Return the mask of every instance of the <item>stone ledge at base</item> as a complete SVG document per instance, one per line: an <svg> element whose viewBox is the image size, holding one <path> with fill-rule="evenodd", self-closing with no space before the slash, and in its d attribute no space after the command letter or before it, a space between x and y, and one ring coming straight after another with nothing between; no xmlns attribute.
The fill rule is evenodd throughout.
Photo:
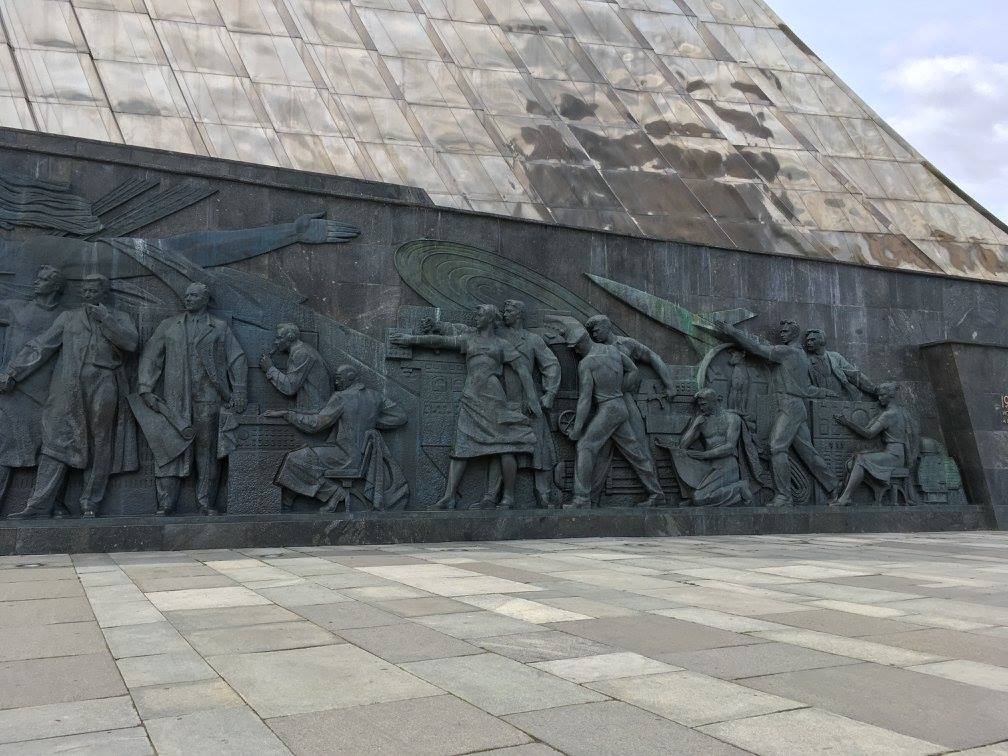
<svg viewBox="0 0 1008 756"><path fill-rule="evenodd" d="M497 540L596 537L653 537L837 533L929 532L981 530L992 527L982 507L917 507L874 507L835 509L816 507L777 510L762 508L701 509L678 508L654 509L543 510L435 512L356 513L334 517L311 515L238 516L159 518L113 518L90 521L0 522L0 555L273 547L454 542ZM1003 523L1008 507L996 507Z"/></svg>

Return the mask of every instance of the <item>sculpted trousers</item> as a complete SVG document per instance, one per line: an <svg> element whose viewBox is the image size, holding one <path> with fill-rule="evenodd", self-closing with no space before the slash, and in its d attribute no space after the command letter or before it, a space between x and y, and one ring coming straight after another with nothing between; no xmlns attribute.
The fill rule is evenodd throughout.
<svg viewBox="0 0 1008 756"><path fill-rule="evenodd" d="M113 371L86 365L81 374L81 388L88 425L87 432L91 458L84 475L80 502L82 509L96 509L104 498L112 467L118 393L117 383ZM33 491L25 507L33 511L51 515L65 483L69 465L42 452L39 461Z"/></svg>
<svg viewBox="0 0 1008 756"><path fill-rule="evenodd" d="M192 402L192 424L196 434L191 449L196 480L196 500L201 509L213 508L215 501L220 475L220 463L218 459L219 402ZM156 477L156 484L159 511L174 512L181 489L183 477Z"/></svg>
<svg viewBox="0 0 1008 756"><path fill-rule="evenodd" d="M808 421L807 409L803 400L796 397L781 395L779 399L780 412L776 418L769 437L774 485L777 494L791 497L791 475L788 451L792 448L827 492L832 492L837 482L824 458L813 446Z"/></svg>
<svg viewBox="0 0 1008 756"><path fill-rule="evenodd" d="M622 399L612 399L599 405L596 412L576 446L577 450L574 479L574 496L580 499L588 499L591 495L595 469L604 446L610 441L615 445L634 469L646 489L653 494L661 494L662 491L652 457L638 436L631 422L626 404Z"/></svg>

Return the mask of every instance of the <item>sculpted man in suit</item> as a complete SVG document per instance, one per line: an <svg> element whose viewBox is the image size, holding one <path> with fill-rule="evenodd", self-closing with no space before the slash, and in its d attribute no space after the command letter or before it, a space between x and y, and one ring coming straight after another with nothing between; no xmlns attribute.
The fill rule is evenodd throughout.
<svg viewBox="0 0 1008 756"><path fill-rule="evenodd" d="M260 366L271 385L284 395L295 397L295 409L299 412L318 412L328 400L332 392L332 382L323 359L317 350L302 340L300 330L296 324L282 323L277 326L273 352L263 354L260 359ZM271 356L277 352L287 354L287 369L283 370L275 366Z"/></svg>
<svg viewBox="0 0 1008 756"><path fill-rule="evenodd" d="M191 427L195 434L192 443L178 456L155 470L159 516L174 513L183 480L195 472L197 503L202 514L212 514L220 473L218 438L222 406L234 415L244 413L247 403L247 361L244 351L227 323L207 312L210 296L208 288L203 283L193 283L187 288L184 298L184 312L166 319L157 328L145 347L139 364L139 393L147 407L154 411L169 414ZM160 379L162 386L163 401L154 391Z"/></svg>

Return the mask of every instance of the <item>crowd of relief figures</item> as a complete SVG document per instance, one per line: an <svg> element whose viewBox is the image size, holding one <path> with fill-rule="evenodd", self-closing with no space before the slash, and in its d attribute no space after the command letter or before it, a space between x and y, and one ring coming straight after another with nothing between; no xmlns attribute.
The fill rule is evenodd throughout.
<svg viewBox="0 0 1008 756"><path fill-rule="evenodd" d="M0 240L3 346L0 362L0 495L7 518L307 512L689 506L693 507L957 504L964 500L958 470L939 441L921 436L913 408L897 385L831 350L822 330L785 320L768 339L740 327L755 314L741 309L700 316L618 282L588 274L593 286L669 327L669 338L685 338L700 356L697 365L668 365L655 345L636 340L577 295L499 255L458 244L418 241L389 251L404 282L431 306L403 305L383 345L308 307L300 293L228 265L293 245L339 245L358 237L359 229L314 214L269 227L140 240L101 216L130 186L115 187L107 198L89 204L64 186L0 175L0 226L15 233ZM146 219L180 204L177 191L148 206ZM111 224L122 236L102 237Z"/></svg>

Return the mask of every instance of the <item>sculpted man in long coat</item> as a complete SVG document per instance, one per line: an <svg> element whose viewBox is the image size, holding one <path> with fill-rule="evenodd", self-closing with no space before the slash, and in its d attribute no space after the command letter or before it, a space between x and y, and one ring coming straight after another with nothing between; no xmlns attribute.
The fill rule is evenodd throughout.
<svg viewBox="0 0 1008 756"><path fill-rule="evenodd" d="M274 365L271 353L264 353L260 359L260 366L270 384L284 395L295 397L295 409L300 412L316 412L323 406L332 393L332 382L323 359L317 350L302 340L300 330L297 325L290 323L282 323L277 326L274 352L286 353L288 357L286 370L282 370Z"/></svg>
<svg viewBox="0 0 1008 756"><path fill-rule="evenodd" d="M192 442L180 455L155 469L159 516L174 513L183 480L195 471L197 503L202 514L212 514L220 475L220 467L218 439L222 406L234 414L241 414L247 406L247 358L236 337L225 321L207 313L210 296L207 285L194 283L187 288L184 299L185 312L162 321L144 348L139 367L139 393L147 407L188 426L194 434ZM162 382L163 401L154 392L160 378Z"/></svg>
<svg viewBox="0 0 1008 756"><path fill-rule="evenodd" d="M126 402L127 380L123 370L125 355L138 347L138 332L127 314L102 304L109 289L109 280L100 274L86 277L82 287L84 305L60 314L49 329L25 345L0 376L0 391L8 391L56 357L41 423L42 448L34 488L25 509L11 517L26 519L51 515L57 498L63 489L69 468L86 469L80 502L83 515L93 517L104 496L110 474L137 469L135 427Z"/></svg>

